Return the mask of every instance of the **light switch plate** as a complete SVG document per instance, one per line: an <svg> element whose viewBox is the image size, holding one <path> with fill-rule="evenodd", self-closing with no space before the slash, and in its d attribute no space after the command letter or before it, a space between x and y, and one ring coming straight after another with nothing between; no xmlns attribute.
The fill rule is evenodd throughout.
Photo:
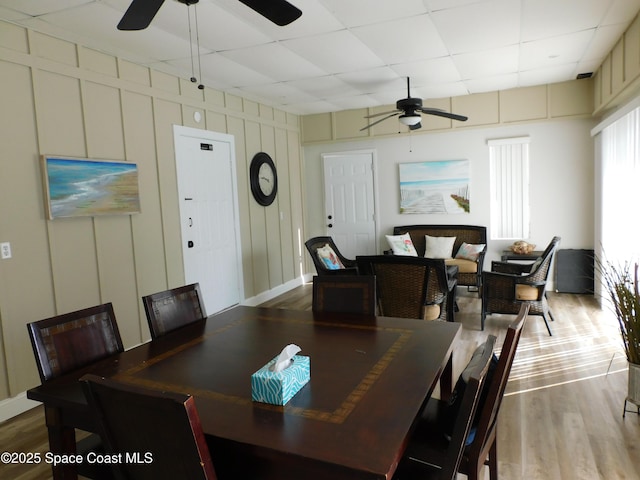
<svg viewBox="0 0 640 480"><path fill-rule="evenodd" d="M3 242L1 243L0 244L0 257L3 259L10 259L12 256L11 251L11 247L9 242Z"/></svg>

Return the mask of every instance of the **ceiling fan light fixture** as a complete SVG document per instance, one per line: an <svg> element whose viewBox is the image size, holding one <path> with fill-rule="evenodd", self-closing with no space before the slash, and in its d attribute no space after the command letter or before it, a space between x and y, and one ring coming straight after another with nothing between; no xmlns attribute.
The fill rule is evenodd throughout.
<svg viewBox="0 0 640 480"><path fill-rule="evenodd" d="M415 114L404 114L400 116L399 117L399 121L404 125L409 126L413 126L421 122L421 116L417 114L413 113Z"/></svg>

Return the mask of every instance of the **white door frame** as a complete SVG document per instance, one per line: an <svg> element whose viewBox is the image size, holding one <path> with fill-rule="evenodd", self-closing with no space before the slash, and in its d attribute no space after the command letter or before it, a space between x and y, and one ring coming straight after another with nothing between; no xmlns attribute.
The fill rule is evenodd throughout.
<svg viewBox="0 0 640 480"><path fill-rule="evenodd" d="M238 271L238 280L239 304L245 299L244 288L241 239L240 216L238 193L237 165L235 153L235 137L230 134L222 133L178 125L173 125L174 139L174 145L177 145L177 139L182 136L196 138L206 141L229 143L229 148L231 165L232 189L232 197L235 235L237 247L236 252L236 263ZM183 238L183 230L184 220L182 217L183 212L180 207L181 232L180 230L183 258L183 276L185 265L185 253L187 248L185 239ZM178 181L177 162L176 160L176 181ZM179 207L181 204L181 199L179 199Z"/></svg>

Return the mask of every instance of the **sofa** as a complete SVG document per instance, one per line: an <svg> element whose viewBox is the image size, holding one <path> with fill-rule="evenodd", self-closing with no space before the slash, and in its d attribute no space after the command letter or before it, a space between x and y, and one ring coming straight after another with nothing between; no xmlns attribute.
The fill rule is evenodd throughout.
<svg viewBox="0 0 640 480"><path fill-rule="evenodd" d="M458 269L458 285L477 288L481 293L483 264L486 251L487 239L485 226L471 225L408 225L393 227L393 236L408 234L418 256L424 256L427 244L427 237L455 237L452 250L448 257L444 256L446 265L456 265ZM463 244L466 244L463 252L460 248ZM469 254L469 247L472 253Z"/></svg>

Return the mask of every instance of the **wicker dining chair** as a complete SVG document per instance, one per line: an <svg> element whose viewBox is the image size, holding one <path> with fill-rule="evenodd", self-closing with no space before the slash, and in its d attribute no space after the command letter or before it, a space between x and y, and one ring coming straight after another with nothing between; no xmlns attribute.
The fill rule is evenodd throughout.
<svg viewBox="0 0 640 480"><path fill-rule="evenodd" d="M481 329L484 329L486 316L495 313L517 315L523 303L530 306L529 314L543 317L548 333L552 335L548 320L554 321L554 319L548 304L546 293L547 283L554 254L561 239L557 235L552 240L541 255L535 262L527 264L508 262L492 262L492 272L483 272L482 308L481 319Z"/></svg>
<svg viewBox="0 0 640 480"><path fill-rule="evenodd" d="M433 320L437 318L450 321L454 321L455 293L458 280L449 276L444 260L392 255L378 255L374 256L358 256L356 260L360 274L375 275L376 279L378 304L378 314L385 316Z"/></svg>

